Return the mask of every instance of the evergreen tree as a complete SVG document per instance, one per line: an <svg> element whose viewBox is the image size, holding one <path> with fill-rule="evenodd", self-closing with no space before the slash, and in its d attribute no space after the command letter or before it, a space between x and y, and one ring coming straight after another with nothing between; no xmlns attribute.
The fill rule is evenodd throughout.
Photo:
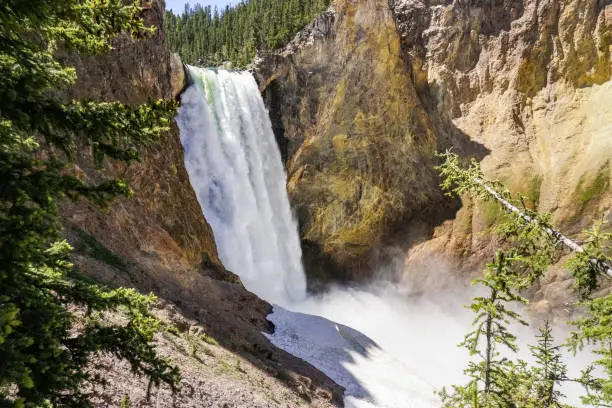
<svg viewBox="0 0 612 408"><path fill-rule="evenodd" d="M514 199L499 181L486 180L477 162L473 159L468 166L462 166L459 156L450 151L437 155L445 161L437 167L443 180L441 186L447 195L459 195L468 194L478 199L494 200L510 214L509 222L501 228L517 247L516 250L532 248L530 256L536 256L528 262L536 262L530 282L539 279L553 259L553 252L558 250L559 243L575 253L568 266L575 279L575 285L581 297L586 298L598 287L599 278L603 276L612 277L612 264L609 247L604 243L610 239L605 236L592 236L596 240L591 240L589 245L582 246L558 231L550 224L550 215L542 215L526 207L524 197Z"/></svg>
<svg viewBox="0 0 612 408"><path fill-rule="evenodd" d="M562 362L561 345L555 345L550 325L547 320L544 326L539 329L536 345L529 346L533 357L535 358L535 364L529 371L529 373L523 385L523 397L520 406L526 408L570 408L570 406L561 402L564 396L557 388L563 381L569 381L567 374L567 366Z"/></svg>
<svg viewBox="0 0 612 408"><path fill-rule="evenodd" d="M218 65L228 60L238 67L244 67L254 58L258 50L272 50L280 48L289 42L294 35L328 7L331 0L245 0L232 7L228 6L220 12L217 8L186 5L185 11L179 16L167 11L165 23L168 41L171 49L179 53L184 63L202 65Z"/></svg>
<svg viewBox="0 0 612 408"><path fill-rule="evenodd" d="M594 349L593 353L599 358L582 371L580 381L586 389L587 395L582 398L583 403L594 406L612 407L612 294L583 303L587 311L587 315L573 322L578 330L571 333L568 342L571 350L575 352L589 346ZM596 375L596 369L603 373L603 377Z"/></svg>
<svg viewBox="0 0 612 408"><path fill-rule="evenodd" d="M612 233L603 232L605 221L601 220L590 229L586 231L586 239L583 245L584 250L576 254L568 263L568 267L576 279L576 287L580 296L585 299L581 304L586 310L586 316L573 322L577 329L568 340L569 347L574 353L588 345L594 348L593 352L599 358L583 370L580 381L588 394L581 399L587 405L607 407L612 406L612 293L599 298L590 299L592 292L599 287L599 276L608 276L604 273L612 262ZM594 375L597 369L604 373L602 377Z"/></svg>
<svg viewBox="0 0 612 408"><path fill-rule="evenodd" d="M513 322L526 325L518 313L508 308L508 304L514 303L523 304L527 301L514 291L511 284L514 278L510 267L514 259L503 252L499 250L494 262L488 265L484 278L473 282L487 288L489 295L485 297L476 297L469 307L476 315L473 325L475 330L469 333L460 345L468 350L471 356L477 356L480 361L470 362L464 373L471 379L466 386L452 386L452 392L443 389L440 393L444 408L459 407L506 408L515 406L515 393L525 375L525 363L521 361L515 362L502 355L498 348L502 346L512 353L517 353L516 336L510 332L508 326Z"/></svg>
<svg viewBox="0 0 612 408"><path fill-rule="evenodd" d="M445 160L438 168L443 179L441 186L449 194L468 194L476 198L494 200L511 215L505 224L500 228L519 260L513 268L513 286L520 289L527 289L540 278L550 263L557 259L561 244L575 253L567 266L575 279L575 286L579 296L584 300L581 306L585 308L586 316L572 323L577 327L568 340L569 349L576 351L588 345L596 347L595 352L600 358L587 367L579 380L588 392L582 402L596 406L612 406L612 294L590 300L591 295L599 286L602 277L612 277L612 234L603 232L603 221L598 223L588 232L585 244L581 245L561 233L550 224L550 217L541 215L526 207L522 198L514 200L500 182L486 180L477 162L473 161L467 166L463 166L457 155L448 151L438 156ZM541 334L538 345L532 352L537 353L538 364L532 373L536 376L535 380L526 381L525 377L517 383L521 390L515 394L523 401L518 406L541 407L542 400L556 406L565 406L558 401L562 398L554 386L560 381L564 381L565 369L558 359L558 348L551 346L550 332ZM593 374L597 367L605 373L605 377L597 377ZM553 395L537 402L537 395ZM470 389L473 395L479 395L474 384ZM467 388L458 389L467 396ZM527 279L521 272L527 270Z"/></svg>
<svg viewBox="0 0 612 408"><path fill-rule="evenodd" d="M580 296L584 299L588 298L592 292L598 289L600 278L606 275L606 271L612 263L612 253L611 249L612 237L612 233L607 233L602 230L607 223L602 219L594 224L592 228L584 232L586 236L585 242L582 246L583 250L576 253L574 257L568 262L568 268L574 277L576 282L575 286Z"/></svg>
<svg viewBox="0 0 612 408"><path fill-rule="evenodd" d="M70 163L76 149L77 138L90 148L94 162L100 164L105 160L131 161L138 158L137 150L166 130L177 108L173 101L156 101L140 106L129 106L117 103L67 101L61 97L61 88L74 84L77 75L74 68L63 66L55 57L58 48L69 51L95 54L111 50L110 41L124 31L136 38L148 35L153 29L144 26L139 5L117 0L6 0L0 3L0 179L2 183L0 190L0 405L20 407L56 406L75 407L90 407L86 386L104 381L87 369L92 354L106 352L129 361L133 371L149 377L153 386L166 382L174 389L178 381L178 371L155 353L152 341L158 322L149 314L148 307L155 300L153 296L143 296L130 289L109 290L78 278L70 261L70 246L61 238L57 202L65 197L76 200L82 197L104 208L113 197L130 195L130 191L123 180L109 180L93 185L75 176ZM103 312L123 310L128 318L126 324L112 324L103 319Z"/></svg>

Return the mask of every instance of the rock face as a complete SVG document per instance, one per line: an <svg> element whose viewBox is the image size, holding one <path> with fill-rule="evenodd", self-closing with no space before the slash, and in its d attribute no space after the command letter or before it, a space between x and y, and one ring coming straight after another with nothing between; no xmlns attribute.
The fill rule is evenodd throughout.
<svg viewBox="0 0 612 408"><path fill-rule="evenodd" d="M612 153L610 94L612 67L610 48L612 44L612 6L596 1L552 1L460 2L444 5L428 2L398 0L391 2L405 49L410 56L415 76L428 80L420 86L422 98L430 100L435 114L449 119L472 140L485 146L491 153L481 162L488 175L505 180L513 191L527 192L537 184L538 197L531 197L541 210L554 212L556 221L564 223L588 209L604 210L610 202L604 193L606 189L601 182L593 198L582 194L600 173L609 183Z"/></svg>
<svg viewBox="0 0 612 408"><path fill-rule="evenodd" d="M436 143L433 127L415 89L410 68L403 59L400 40L391 11L384 0L336 1L335 10L324 13L279 54L267 56L256 62L255 71L266 99L273 103L271 113L281 148L288 156L289 194L298 217L303 241L304 259L311 276L353 278L368 268L367 261L373 248L380 246L394 231L394 226L422 212L426 204L439 199L432 164Z"/></svg>
<svg viewBox="0 0 612 408"><path fill-rule="evenodd" d="M612 206L610 180L612 173L612 6L609 1L585 0L554 1L516 0L497 1L341 0L280 53L260 59L256 68L264 94L283 100L269 109L287 147L292 203L298 214L308 257L310 248L347 270L353 267L352 258L360 261L390 236L402 241L411 232L406 270L422 264L433 254L467 273L478 271L494 247L490 228L498 214L494 206L464 200L462 208L445 221L453 205L441 199L431 160L434 150L452 147L461 154L479 159L487 177L501 179L512 191L524 193L535 208L552 213L554 222L573 235Z"/></svg>
<svg viewBox="0 0 612 408"><path fill-rule="evenodd" d="M184 167L183 154L177 127L173 125L171 131L144 151L140 161L128 167L108 162L100 169L89 167L87 158L91 152L82 148L77 152L77 172L94 183L113 176L127 179L134 193L134 198L117 200L105 214L83 201L63 203L62 216L67 238L76 249L75 264L79 271L109 285L135 287L144 292L154 292L164 303L175 309L178 316L200 326L226 349L253 365L263 377L277 377L285 391L309 400L316 406L328 406L341 403L341 389L313 367L272 346L262 333L272 329L266 318L272 307L245 290L237 276L225 269L218 258L213 233L203 216ZM163 32L161 28L151 37L139 42L124 37L116 40L113 52L106 55L91 57L75 55L65 56L65 62L77 68L79 81L68 93L68 97L77 99L118 100L124 103L144 103L150 98L174 98L184 87L185 78L181 61L167 50ZM162 27L165 4L154 0L144 16L147 23ZM262 395L253 396L253 402L268 398L265 390L260 390ZM224 396L219 394L217 401L222 406ZM246 401L242 406L260 406ZM142 395L135 389L134 399Z"/></svg>
<svg viewBox="0 0 612 408"><path fill-rule="evenodd" d="M554 223L567 233L575 234L603 214L611 219L612 194L610 189L612 149L612 9L610 2L573 0L569 1L546 1L514 0L502 2L462 2L444 3L396 0L391 2L404 49L409 56L416 77L423 80L418 87L422 99L427 101L434 122L450 121L473 141L482 145L490 152L480 164L488 177L502 180L512 191L524 194L531 205L540 211L552 213ZM410 249L406 271L413 270L433 253L440 254L454 266L467 273L480 270L479 265L494 250L490 227L499 214L489 204L465 202L453 221L437 228L432 240ZM555 268L534 297L543 299L540 305L554 311L563 310L571 297L571 280L560 264ZM444 127L437 126L438 136L444 137Z"/></svg>
<svg viewBox="0 0 612 408"><path fill-rule="evenodd" d="M66 212L67 222L97 237L102 234L107 235L102 241L109 244L109 248L121 255L137 259L144 257L162 263L168 268L179 267L183 268L196 267L204 261L219 266L213 233L202 214L191 187L183 163L183 154L177 127L173 124L171 131L155 144L145 151L140 162L128 167L108 162L102 170L88 167L86 159L90 152L81 149L77 162L80 171L95 183L105 177L120 177L128 180L135 193L133 200L121 200L112 206L109 214L101 215L88 206L78 205ZM140 41L134 41L127 37L119 37L113 45L114 51L106 55L92 57L75 55L68 56L66 63L77 68L79 81L69 92L69 97L76 99L117 100L130 104L144 103L150 98L175 98L183 88L185 75L179 58L167 51L163 32L160 28L153 37ZM159 26L163 18L163 5L158 2L144 16L146 23Z"/></svg>

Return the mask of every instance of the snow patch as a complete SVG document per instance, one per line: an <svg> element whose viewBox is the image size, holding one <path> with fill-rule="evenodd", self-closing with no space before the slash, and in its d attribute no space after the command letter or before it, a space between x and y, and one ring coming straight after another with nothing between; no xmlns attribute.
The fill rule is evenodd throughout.
<svg viewBox="0 0 612 408"><path fill-rule="evenodd" d="M318 316L292 312L276 305L272 314L267 317L276 327L275 333L267 336L274 345L310 363L345 388L345 406L359 408L373 407L386 408L430 408L436 406L437 399L431 386L412 372L400 361L387 353L372 340L363 334L349 327Z"/></svg>

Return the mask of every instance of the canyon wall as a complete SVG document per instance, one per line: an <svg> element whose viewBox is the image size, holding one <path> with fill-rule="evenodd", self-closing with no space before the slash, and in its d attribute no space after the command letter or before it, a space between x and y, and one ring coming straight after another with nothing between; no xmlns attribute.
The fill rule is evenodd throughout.
<svg viewBox="0 0 612 408"><path fill-rule="evenodd" d="M429 203L441 201L433 168L433 156L436 146L434 127L417 93L410 68L405 62L397 29L390 9L385 1L365 0L352 2L336 2L334 11L325 12L280 53L265 56L256 61L255 72L267 101L271 104L271 115L281 148L287 156L288 192L299 221L306 267L312 278L352 279L372 269L369 263L373 250L381 246L395 231L395 227L410 219L428 213Z"/></svg>
<svg viewBox="0 0 612 408"><path fill-rule="evenodd" d="M268 102L278 138L288 155L289 193L300 223L307 268L314 277L330 278L309 265L328 261L343 276L362 277L356 266L369 263L379 247L394 243L406 251L406 272L436 274L436 263L448 265L457 273L476 274L497 245L490 228L501 214L494 204L464 200L461 204L442 198L434 168L434 151L452 148L463 156L478 158L487 177L502 180L512 191L525 194L533 207L552 214L554 223L573 235L607 212L612 204L610 181L612 173L612 6L609 1L587 0L553 1L517 0L496 1L337 0L331 9L303 31L282 52L261 56L254 68ZM562 267L549 278L551 303L564 301L559 291L572 285Z"/></svg>
<svg viewBox="0 0 612 408"><path fill-rule="evenodd" d="M391 1L404 49L409 56L415 78L420 78L420 94L438 124L450 122L489 152L480 163L488 178L501 180L512 192L526 195L529 206L552 214L553 223L566 233L575 235L602 215L611 221L612 193L610 189L612 150L612 8L609 1L547 1L461 2ZM464 273L476 272L495 249L496 240L491 238L491 227L501 214L494 204L466 200L454 220L436 228L432 239L409 250L406 271L421 271L434 253ZM534 307L540 312L561 311L571 302L572 280L564 269L562 260L551 271L533 297L540 300ZM445 138L446 127L437 125L437 134Z"/></svg>

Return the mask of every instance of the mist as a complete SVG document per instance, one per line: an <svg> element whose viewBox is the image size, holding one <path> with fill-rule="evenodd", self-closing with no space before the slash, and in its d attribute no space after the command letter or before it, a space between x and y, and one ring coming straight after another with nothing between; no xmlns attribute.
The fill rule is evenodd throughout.
<svg viewBox="0 0 612 408"><path fill-rule="evenodd" d="M348 389L345 404L349 407L428 407L438 407L442 404L435 392L452 385L464 385L468 380L463 372L470 358L467 351L458 345L472 328L471 324L475 316L465 305L469 305L473 297L487 294L483 289L453 277L451 269L436 259L440 273L430 268L430 278L418 282L385 280L390 271L376 273L378 281L362 287L333 287L325 293L285 306L291 311L324 318L352 329L365 337L364 352L349 352L350 359L337 362L352 374L352 378L340 377L334 370L320 364L319 357L325 359L329 349L340 345L324 336L316 336L311 340L321 343L317 346L298 344L299 351L278 338L284 336L307 336L298 326L304 326L303 319L296 321L294 315L279 317L273 314L269 319L280 327L295 326L290 332L277 333L270 337L273 343L310 362ZM518 336L519 354L506 353L500 346L499 351L510 358L533 362L528 345L535 344L538 325L543 322L530 318L524 306L514 305L531 325L512 324L511 331ZM568 367L570 378L578 377L593 356L586 351L573 356L566 352L564 361ZM566 402L581 407L579 396L584 391L577 383L566 383L560 388L566 396ZM552 328L556 344L563 343L571 328L563 324ZM306 331L320 330L321 324L306 328ZM322 347L321 356L317 356L312 347ZM359 344L364 340L354 333ZM351 341L349 347L354 347L356 341ZM397 270L390 275L398 276Z"/></svg>

